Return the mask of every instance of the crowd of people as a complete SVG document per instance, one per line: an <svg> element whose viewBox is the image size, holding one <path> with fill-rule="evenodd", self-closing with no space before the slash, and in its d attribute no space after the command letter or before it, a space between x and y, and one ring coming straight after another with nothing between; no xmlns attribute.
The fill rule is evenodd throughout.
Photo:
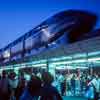
<svg viewBox="0 0 100 100"><path fill-rule="evenodd" d="M99 100L100 92L100 75L98 74L92 74L80 72L80 74L78 73L62 74L60 74L56 75L55 81L54 83L56 84L54 84L57 88L59 92L62 96L81 96L85 97L89 100Z"/></svg>
<svg viewBox="0 0 100 100"><path fill-rule="evenodd" d="M22 74L16 76L15 72L12 72L8 73L5 71L3 71L1 76L0 79L0 100L62 100L62 98L57 89L52 84L52 83L54 79L52 75L48 72L44 72L40 75L41 74L36 74L36 75L32 73L31 75L30 73L30 79L25 79L25 77L23 73L20 73Z"/></svg>
<svg viewBox="0 0 100 100"><path fill-rule="evenodd" d="M65 96L83 96L87 98L89 100L99 100L100 92L100 77L98 74L94 74L90 75L88 73L84 73L76 74L78 73L62 74L60 73L55 75L55 77L48 72L44 72L42 73L38 72L37 74L32 73L28 74L27 80L24 74L26 73L21 73L17 75L16 74L14 71L7 73L6 71L2 71L2 73L0 76L0 100L63 100L62 97Z"/></svg>

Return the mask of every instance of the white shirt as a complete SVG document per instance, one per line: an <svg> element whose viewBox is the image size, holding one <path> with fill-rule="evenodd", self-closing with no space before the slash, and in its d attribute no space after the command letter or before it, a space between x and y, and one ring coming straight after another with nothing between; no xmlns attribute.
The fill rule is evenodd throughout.
<svg viewBox="0 0 100 100"><path fill-rule="evenodd" d="M9 83L12 88L17 88L18 82L18 80L16 79L13 80L9 79Z"/></svg>
<svg viewBox="0 0 100 100"><path fill-rule="evenodd" d="M95 77L91 82L95 87L96 88L96 92L99 92L99 88L100 84L99 83L99 79L98 81Z"/></svg>

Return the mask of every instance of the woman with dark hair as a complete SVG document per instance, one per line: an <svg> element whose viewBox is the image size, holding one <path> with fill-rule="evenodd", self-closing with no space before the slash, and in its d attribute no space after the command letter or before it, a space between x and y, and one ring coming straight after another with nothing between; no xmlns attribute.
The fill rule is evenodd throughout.
<svg viewBox="0 0 100 100"><path fill-rule="evenodd" d="M43 87L42 85L41 94L40 100L62 100L62 99L59 93L58 94L58 90L53 86L52 87L52 83L54 79L52 75L48 72L44 72L42 75Z"/></svg>
<svg viewBox="0 0 100 100"><path fill-rule="evenodd" d="M27 86L19 100L38 100L40 95L41 83L41 82L40 78L36 76L32 76L31 80L29 81Z"/></svg>

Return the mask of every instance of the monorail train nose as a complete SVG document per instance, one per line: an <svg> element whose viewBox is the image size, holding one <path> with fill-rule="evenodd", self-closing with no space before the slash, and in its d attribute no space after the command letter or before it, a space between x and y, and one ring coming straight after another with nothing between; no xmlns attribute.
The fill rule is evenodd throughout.
<svg viewBox="0 0 100 100"><path fill-rule="evenodd" d="M71 11L69 12L69 16L72 15L73 16L78 20L74 26L72 26L71 30L70 30L68 35L67 35L69 39L69 41L70 43L75 42L79 40L79 36L80 37L84 34L88 33L88 32L92 31L96 24L97 18L97 16L93 13L84 11L80 11L76 10L78 11Z"/></svg>
<svg viewBox="0 0 100 100"><path fill-rule="evenodd" d="M78 41L78 37L82 36L81 35L86 33L92 30L95 25L97 18L98 17L94 14L89 12L77 10L67 10L69 11L64 11L57 14L53 16L45 21L40 25L39 24L38 30L42 32L41 37L41 42L50 43L56 40L60 37L61 37L65 32L68 39L68 42L71 43L77 41Z"/></svg>

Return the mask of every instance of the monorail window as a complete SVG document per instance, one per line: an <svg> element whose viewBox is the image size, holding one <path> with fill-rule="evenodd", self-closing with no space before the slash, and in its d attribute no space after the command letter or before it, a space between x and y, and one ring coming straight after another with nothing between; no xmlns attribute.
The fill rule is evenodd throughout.
<svg viewBox="0 0 100 100"><path fill-rule="evenodd" d="M23 42L19 42L19 43L15 45L15 46L11 48L11 52L14 53L15 53L22 50L23 48Z"/></svg>
<svg viewBox="0 0 100 100"><path fill-rule="evenodd" d="M28 38L25 40L25 47L26 49L30 47L32 47L32 36Z"/></svg>

